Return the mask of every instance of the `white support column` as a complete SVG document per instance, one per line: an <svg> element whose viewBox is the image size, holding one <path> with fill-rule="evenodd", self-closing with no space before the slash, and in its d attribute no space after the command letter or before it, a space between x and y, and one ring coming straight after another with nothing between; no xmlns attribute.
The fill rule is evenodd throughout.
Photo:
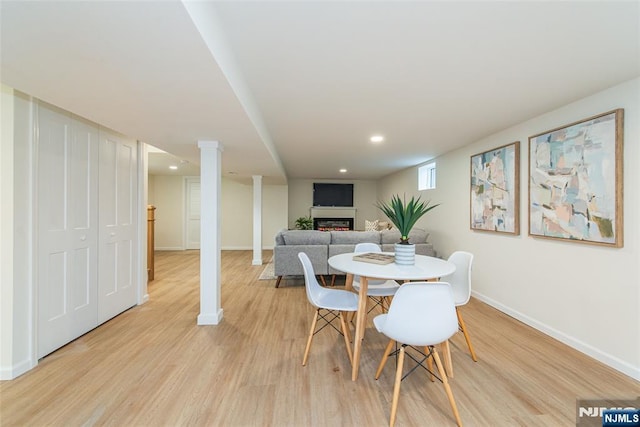
<svg viewBox="0 0 640 427"><path fill-rule="evenodd" d="M262 176L254 176L253 177L253 256L252 265L262 265Z"/></svg>
<svg viewBox="0 0 640 427"><path fill-rule="evenodd" d="M216 325L223 319L223 312L220 299L221 279L221 246L220 229L221 171L221 160L223 148L222 144L217 141L198 141L198 146L201 151L201 202L201 238L200 261L200 313L197 319L197 325Z"/></svg>

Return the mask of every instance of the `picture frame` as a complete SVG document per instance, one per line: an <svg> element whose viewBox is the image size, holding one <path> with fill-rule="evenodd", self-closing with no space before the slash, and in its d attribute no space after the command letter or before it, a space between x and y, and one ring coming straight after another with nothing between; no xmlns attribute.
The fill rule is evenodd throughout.
<svg viewBox="0 0 640 427"><path fill-rule="evenodd" d="M623 247L623 109L617 109L529 137L529 236L613 247Z"/></svg>
<svg viewBox="0 0 640 427"><path fill-rule="evenodd" d="M516 235L520 235L520 140L471 156L470 189L470 229L478 231L488 231Z"/></svg>

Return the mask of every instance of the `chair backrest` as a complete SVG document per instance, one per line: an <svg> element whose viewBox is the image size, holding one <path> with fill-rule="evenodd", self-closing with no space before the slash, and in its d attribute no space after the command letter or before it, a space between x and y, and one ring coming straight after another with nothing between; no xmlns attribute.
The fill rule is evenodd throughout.
<svg viewBox="0 0 640 427"><path fill-rule="evenodd" d="M367 243L359 243L355 245L354 252L358 253L381 252L381 249L379 245L375 243L369 242L365 242Z"/></svg>
<svg viewBox="0 0 640 427"><path fill-rule="evenodd" d="M448 259L451 262L455 264L456 268L455 272L440 279L441 281L450 283L454 295L454 299L456 306L464 305L469 301L471 293L471 276L472 264L474 256L471 253L462 251L453 252Z"/></svg>
<svg viewBox="0 0 640 427"><path fill-rule="evenodd" d="M378 244L370 242L357 243L354 249L354 253L377 253L381 252L381 248ZM384 283L384 281L379 280L375 281L370 279L369 285L374 285L378 283ZM353 281L354 283L359 284L360 282L360 277L354 274Z"/></svg>
<svg viewBox="0 0 640 427"><path fill-rule="evenodd" d="M319 298L326 290L319 284L314 271L311 261L306 253L302 252L298 252L298 257L302 264L304 273L306 294L310 303L315 306L319 308Z"/></svg>
<svg viewBox="0 0 640 427"><path fill-rule="evenodd" d="M401 343L417 346L423 346L439 344L449 339L458 329L458 324L452 292L450 285L444 282L410 282L402 285L397 291L392 301L384 323L380 332Z"/></svg>

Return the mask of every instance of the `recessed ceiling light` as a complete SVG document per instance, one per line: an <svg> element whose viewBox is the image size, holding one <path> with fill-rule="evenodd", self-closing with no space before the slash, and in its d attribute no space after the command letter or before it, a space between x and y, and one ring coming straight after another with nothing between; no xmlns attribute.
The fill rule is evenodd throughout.
<svg viewBox="0 0 640 427"><path fill-rule="evenodd" d="M380 143L384 141L384 137L380 135L375 135L371 137L370 140L373 143Z"/></svg>
<svg viewBox="0 0 640 427"><path fill-rule="evenodd" d="M175 165L171 165L170 167L169 165L169 169L173 170L177 170L178 168L179 167Z"/></svg>
<svg viewBox="0 0 640 427"><path fill-rule="evenodd" d="M347 171L348 170L343 168L338 171L341 173L346 173Z"/></svg>

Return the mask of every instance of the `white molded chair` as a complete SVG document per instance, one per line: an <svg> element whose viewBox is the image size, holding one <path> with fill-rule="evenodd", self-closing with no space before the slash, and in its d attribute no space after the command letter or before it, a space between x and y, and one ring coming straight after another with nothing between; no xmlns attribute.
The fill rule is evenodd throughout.
<svg viewBox="0 0 640 427"><path fill-rule="evenodd" d="M350 342L350 336L346 321L343 312L356 312L358 308L358 295L352 292L344 290L331 289L320 286L314 273L313 267L309 258L305 253L301 252L297 254L303 266L306 292L309 301L316 309L312 323L303 358L303 366L306 365L313 338L314 335L328 325L339 331L331 322L337 318L339 318L341 326L341 333L343 334L350 362L353 364L353 357ZM323 319L326 323L316 330L318 318Z"/></svg>
<svg viewBox="0 0 640 427"><path fill-rule="evenodd" d="M374 301L376 305L380 305L384 314L386 311L386 307L389 306L391 297L395 295L400 286L395 280L368 280L367 295L370 299ZM374 243L360 243L355 246L354 253L377 253L381 252L380 246ZM353 281L353 287L356 292L360 291L360 276L354 276Z"/></svg>
<svg viewBox="0 0 640 427"><path fill-rule="evenodd" d="M400 349L396 351L398 357L390 419L390 426L394 425L396 416L406 346L420 347L425 350L424 357L427 363L432 381L435 374L432 370L432 362L435 362L439 377L444 387L457 424L462 425L455 401L443 366L435 346L445 342L456 333L458 328L452 291L449 283L439 282L414 282L403 284L394 297L388 312L374 317L374 324L377 330L390 338L384 354L374 378L379 378L394 344L401 344Z"/></svg>
<svg viewBox="0 0 640 427"><path fill-rule="evenodd" d="M444 282L450 283L453 292L459 326L460 329L463 333L472 358L477 363L477 358L473 347L471 343L470 337L460 311L460 307L467 304L471 295L471 272L474 255L470 253L462 251L457 251L452 253L448 260L456 265L455 272L440 279Z"/></svg>

